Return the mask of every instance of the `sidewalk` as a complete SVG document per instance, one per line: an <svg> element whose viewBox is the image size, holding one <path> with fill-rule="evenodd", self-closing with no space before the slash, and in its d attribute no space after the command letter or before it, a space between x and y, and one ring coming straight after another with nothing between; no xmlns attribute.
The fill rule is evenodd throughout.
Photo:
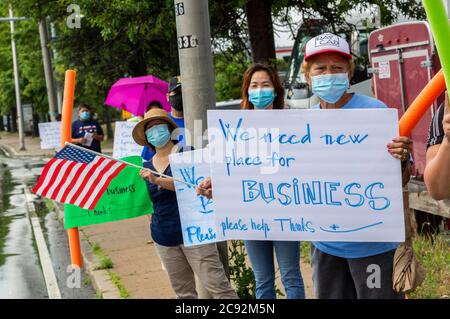
<svg viewBox="0 0 450 319"><path fill-rule="evenodd" d="M120 298L118 286L123 286L121 290L127 292L131 298L152 298L156 299L167 298L175 298L167 275L162 266L153 243L146 243L150 238L148 220L146 216L137 218L103 224L89 226L80 228L80 236L83 256L87 272L91 275L94 288L106 298ZM25 137L26 151L18 151L19 143L18 134L5 132L0 132L0 146L8 151L9 155L30 157L51 158L54 154L54 150L40 150L40 138ZM113 268L108 270L96 270L99 263L92 250L92 246L100 247L104 254L112 260ZM312 284L311 267L302 261L301 266L307 298L314 298ZM112 140L101 143L104 153L112 154ZM110 277L111 272L118 275L119 283L113 283ZM284 292L278 273L276 286Z"/></svg>
<svg viewBox="0 0 450 319"><path fill-rule="evenodd" d="M19 146L20 142L19 140L18 133L12 133L8 132L0 131L0 143L8 152L10 156L38 157L45 158L50 158L54 156L55 151L51 149L47 150L42 150L40 147L40 137L25 136L25 150L19 150ZM112 154L112 140L108 140L103 142L102 143L102 149L103 153L108 154Z"/></svg>

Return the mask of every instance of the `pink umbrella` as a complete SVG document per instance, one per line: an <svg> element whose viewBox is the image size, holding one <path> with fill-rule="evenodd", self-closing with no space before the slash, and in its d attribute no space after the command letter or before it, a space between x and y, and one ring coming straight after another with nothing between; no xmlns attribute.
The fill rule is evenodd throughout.
<svg viewBox="0 0 450 319"><path fill-rule="evenodd" d="M166 96L168 89L168 83L152 75L130 78L123 78L117 81L111 88L105 101L105 104L127 111L137 116L143 116L149 103L155 100L161 103L166 111L170 112L171 108L169 102L168 104Z"/></svg>

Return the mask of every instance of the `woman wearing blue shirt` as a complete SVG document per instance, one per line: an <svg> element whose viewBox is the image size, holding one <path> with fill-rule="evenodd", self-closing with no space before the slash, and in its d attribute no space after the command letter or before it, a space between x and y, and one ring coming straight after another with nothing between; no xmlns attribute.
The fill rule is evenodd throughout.
<svg viewBox="0 0 450 319"><path fill-rule="evenodd" d="M168 274L173 289L177 298L186 299L197 298L194 274L197 275L202 285L213 298L237 298L237 294L232 288L227 278L217 250L216 244L209 244L187 247L183 245L182 231L174 183L172 178L153 175L149 170L141 170L140 174L146 181L149 194L153 204L153 213L150 227L152 237L161 260ZM178 127L163 109L152 109L145 114L145 118L137 124L133 130L133 138L137 144L153 148L156 153L150 161L144 163L144 167L168 176L172 176L169 160L170 153L183 151L175 141L171 140L171 133Z"/></svg>
<svg viewBox="0 0 450 319"><path fill-rule="evenodd" d="M283 285L288 299L304 299L305 295L303 279L301 274L300 265L300 241L270 241L246 240L244 243L254 272L256 283L256 299L276 299L275 283L274 252L277 259ZM242 88L242 97L241 108L250 110L259 111L271 109L284 109L284 91L277 73L274 69L261 64L254 64L244 73Z"/></svg>

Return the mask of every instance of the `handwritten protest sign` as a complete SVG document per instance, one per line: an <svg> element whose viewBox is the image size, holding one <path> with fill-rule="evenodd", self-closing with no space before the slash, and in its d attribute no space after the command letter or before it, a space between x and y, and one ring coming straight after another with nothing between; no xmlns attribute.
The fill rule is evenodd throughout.
<svg viewBox="0 0 450 319"><path fill-rule="evenodd" d="M404 242L404 225L400 161L393 158L387 151L386 144L398 135L398 124L397 111L392 109L358 110L289 110L241 111L208 111L208 134L217 231L226 239L288 240L379 242Z"/></svg>
<svg viewBox="0 0 450 319"><path fill-rule="evenodd" d="M194 187L175 181L176 192L182 229L184 244L186 246L190 246L215 242L222 239L221 233L216 232L214 204L212 200L205 197L196 195L196 190ZM210 176L210 169L208 157L208 151L204 149L186 152L171 154L169 157L172 173L175 178L196 185L202 182L206 177Z"/></svg>
<svg viewBox="0 0 450 319"><path fill-rule="evenodd" d="M119 122L115 122L115 130L113 150L113 158L120 158L130 156L141 155L143 147L135 143L132 137L132 131L134 127L137 123L135 122L117 121Z"/></svg>
<svg viewBox="0 0 450 319"><path fill-rule="evenodd" d="M153 207L148 192L145 181L139 176L139 170L131 166L127 166L113 179L93 210L83 209L74 205L65 204L65 216L64 221L66 229L82 226L104 223L132 218L153 213ZM122 159L136 165L142 166L142 158L139 156L133 156Z"/></svg>
<svg viewBox="0 0 450 319"><path fill-rule="evenodd" d="M41 149L55 149L61 147L61 122L49 122L45 123L38 123L39 136L41 140L40 145Z"/></svg>

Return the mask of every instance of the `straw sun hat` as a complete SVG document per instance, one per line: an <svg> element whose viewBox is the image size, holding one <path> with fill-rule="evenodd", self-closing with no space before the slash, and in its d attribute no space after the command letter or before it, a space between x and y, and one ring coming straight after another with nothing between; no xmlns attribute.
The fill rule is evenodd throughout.
<svg viewBox="0 0 450 319"><path fill-rule="evenodd" d="M172 129L176 129L178 127L175 123L170 117L167 112L159 108L155 108L150 110L144 115L144 119L139 122L134 128L132 132L132 136L135 142L140 145L145 146L151 146L146 137L145 132L146 126L150 121L155 120L162 120L166 122Z"/></svg>

